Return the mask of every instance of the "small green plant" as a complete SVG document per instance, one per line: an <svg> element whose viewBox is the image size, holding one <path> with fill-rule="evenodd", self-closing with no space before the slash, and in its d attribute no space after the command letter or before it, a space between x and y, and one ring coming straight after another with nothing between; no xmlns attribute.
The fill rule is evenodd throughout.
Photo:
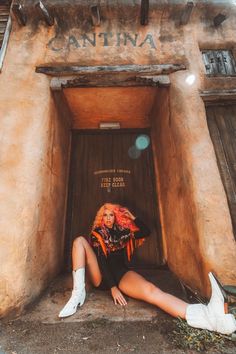
<svg viewBox="0 0 236 354"><path fill-rule="evenodd" d="M198 351L204 351L208 350L212 348L220 352L224 352L225 345L231 340L234 346L233 340L234 342L233 336L223 335L215 332L211 332L207 330L198 329L188 326L187 322L179 318L174 320L175 327L170 334L170 339L178 348L183 349L190 349Z"/></svg>

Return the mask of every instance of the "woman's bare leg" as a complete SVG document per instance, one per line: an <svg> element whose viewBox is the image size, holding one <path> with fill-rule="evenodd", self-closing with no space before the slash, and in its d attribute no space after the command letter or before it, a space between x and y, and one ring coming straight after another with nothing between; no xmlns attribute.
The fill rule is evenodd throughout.
<svg viewBox="0 0 236 354"><path fill-rule="evenodd" d="M73 278L73 287L71 296L59 314L59 318L67 317L73 315L76 311L78 306L83 306L86 297L85 280L85 267L89 275L90 279L95 286L99 286L102 278L95 254L88 242L81 236L75 239L73 243L72 256L72 264L73 270L72 274Z"/></svg>
<svg viewBox="0 0 236 354"><path fill-rule="evenodd" d="M85 267L91 281L93 285L97 287L101 283L102 277L98 264L96 256L92 248L85 238L81 236L80 236L75 239L73 243L72 254L72 264L73 270L77 270L77 269Z"/></svg>
<svg viewBox="0 0 236 354"><path fill-rule="evenodd" d="M136 272L132 271L128 271L121 279L119 285L119 289L125 294L133 298L141 300L157 306L166 312L175 317L180 317L185 319L186 311L188 305L189 304L174 296L164 292L148 281Z"/></svg>

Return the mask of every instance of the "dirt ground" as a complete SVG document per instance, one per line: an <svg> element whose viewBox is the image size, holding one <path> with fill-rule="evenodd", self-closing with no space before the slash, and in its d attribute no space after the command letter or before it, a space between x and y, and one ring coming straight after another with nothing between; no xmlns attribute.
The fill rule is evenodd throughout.
<svg viewBox="0 0 236 354"><path fill-rule="evenodd" d="M45 324L38 322L24 322L19 319L15 321L1 324L0 345L0 354L24 354L63 353L70 354L79 353L83 354L94 353L102 353L106 354L117 353L132 353L141 354L146 353L150 354L159 353L174 353L179 354L186 353L193 354L198 352L193 349L185 349L176 344L172 336L176 328L172 318L160 312L155 320L148 322L144 321L138 322L114 322L98 320L94 322L73 323ZM208 349L202 350L206 353L221 353L236 354L236 343L227 340L224 344L219 346L213 345ZM178 339L181 344L181 338Z"/></svg>
<svg viewBox="0 0 236 354"><path fill-rule="evenodd" d="M111 354L116 353L134 353L138 354L167 353L181 354L185 353L194 354L200 351L207 353L213 353L236 354L236 339L231 336L220 336L208 331L197 330L187 326L185 321L175 319L155 307L129 298L126 310L116 306L112 302L109 292L90 290L87 295L85 304L75 315L63 320L58 318L58 313L69 296L71 289L71 279L67 275L58 279L52 283L40 299L16 319L5 319L0 322L0 354L43 354L60 353L71 354L78 353L82 354L95 353ZM155 275L155 281L164 290L181 297L181 289L176 279L165 270Z"/></svg>

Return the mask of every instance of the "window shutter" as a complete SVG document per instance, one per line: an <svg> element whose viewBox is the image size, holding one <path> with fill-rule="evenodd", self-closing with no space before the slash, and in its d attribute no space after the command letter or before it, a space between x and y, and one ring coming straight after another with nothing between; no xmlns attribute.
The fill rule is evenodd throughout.
<svg viewBox="0 0 236 354"><path fill-rule="evenodd" d="M234 58L231 51L227 50L204 50L206 51L202 51L202 55L203 61L205 65L205 69L207 76L236 76L236 66Z"/></svg>
<svg viewBox="0 0 236 354"><path fill-rule="evenodd" d="M8 40L11 27L10 11L11 1L1 1L0 6L0 71L1 71L6 50Z"/></svg>

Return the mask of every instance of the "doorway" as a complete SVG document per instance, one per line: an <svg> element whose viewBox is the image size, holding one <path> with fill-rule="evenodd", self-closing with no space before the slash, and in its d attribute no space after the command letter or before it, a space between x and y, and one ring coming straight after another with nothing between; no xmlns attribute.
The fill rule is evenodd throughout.
<svg viewBox="0 0 236 354"><path fill-rule="evenodd" d="M102 204L108 202L117 203L127 207L135 214L145 221L151 230L151 235L146 241L142 247L136 250L131 263L131 267L142 268L157 268L161 263L162 258L161 251L161 229L157 204L157 196L155 186L155 177L154 173L152 149L150 138L149 129L123 129L114 131L82 130L74 130L72 136L72 144L68 199L66 237L66 245L65 250L67 263L65 268L70 269L71 259L71 250L73 239L79 235L88 235L90 231L96 212ZM137 147L137 137L143 139L146 145L139 149Z"/></svg>

